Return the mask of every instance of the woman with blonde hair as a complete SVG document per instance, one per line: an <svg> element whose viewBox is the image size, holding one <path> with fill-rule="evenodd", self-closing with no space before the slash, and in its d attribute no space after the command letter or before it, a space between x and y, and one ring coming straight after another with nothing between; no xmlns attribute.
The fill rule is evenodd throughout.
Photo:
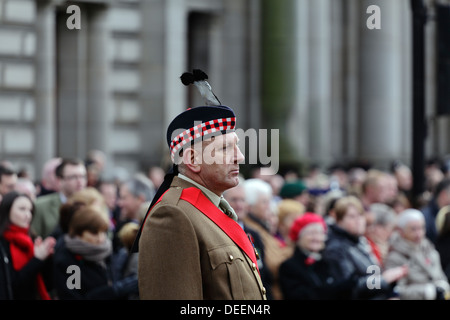
<svg viewBox="0 0 450 320"><path fill-rule="evenodd" d="M278 237L283 246L285 246L291 243L291 240L289 236L290 229L295 219L303 215L305 211L305 208L303 204L295 200L291 199L284 199L279 202L277 207L278 215Z"/></svg>

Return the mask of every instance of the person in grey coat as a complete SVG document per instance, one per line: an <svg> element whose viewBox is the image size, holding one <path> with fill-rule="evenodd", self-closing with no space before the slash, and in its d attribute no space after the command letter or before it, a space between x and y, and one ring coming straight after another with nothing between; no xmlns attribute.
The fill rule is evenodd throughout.
<svg viewBox="0 0 450 320"><path fill-rule="evenodd" d="M400 299L417 300L442 300L449 296L450 290L450 286L441 265L440 256L433 244L425 235L425 219L423 215L419 210L413 209L408 209L400 213L397 222L398 230L393 236L390 248L385 260L385 268L391 268L407 264L409 270L408 274L397 282L397 289Z"/></svg>

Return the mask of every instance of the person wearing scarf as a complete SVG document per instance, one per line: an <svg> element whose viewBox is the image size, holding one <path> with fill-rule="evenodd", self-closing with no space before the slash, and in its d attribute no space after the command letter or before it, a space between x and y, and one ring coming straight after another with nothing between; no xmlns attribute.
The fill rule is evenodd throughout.
<svg viewBox="0 0 450 320"><path fill-rule="evenodd" d="M54 260L55 286L59 299L76 300L89 300L106 299L110 300L125 299L131 294L138 294L137 276L132 276L121 279L117 279L112 271L112 242L107 236L109 223L97 206L82 206L75 212L69 222L69 231L62 236L63 240L56 250Z"/></svg>
<svg viewBox="0 0 450 320"><path fill-rule="evenodd" d="M400 300L446 300L450 299L450 285L442 267L439 253L432 242L426 236L426 220L422 212L417 209L409 208L399 213L396 222L396 229L390 241L390 248L385 260L386 269L391 269L406 265L408 266L409 272L406 277L398 281L397 288Z"/></svg>
<svg viewBox="0 0 450 320"><path fill-rule="evenodd" d="M44 240L39 237L33 242L29 232L29 228L34 211L33 201L26 195L14 191L5 195L0 205L0 223L1 245L4 252L3 263L5 264L4 273L5 281L8 291L7 295L1 297L7 299L29 299L52 300L48 292L41 272L45 265L45 260L52 254L56 240L50 236Z"/></svg>

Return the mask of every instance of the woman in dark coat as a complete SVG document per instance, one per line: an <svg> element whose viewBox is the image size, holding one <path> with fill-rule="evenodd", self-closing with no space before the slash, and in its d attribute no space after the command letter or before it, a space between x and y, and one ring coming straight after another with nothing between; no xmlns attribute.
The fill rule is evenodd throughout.
<svg viewBox="0 0 450 320"><path fill-rule="evenodd" d="M407 266L401 266L383 270L376 259L367 240L364 236L366 225L366 216L361 201L356 196L344 196L336 201L334 209L335 223L330 226L328 239L326 243L326 247L323 253L324 257L333 267L333 273L340 279L347 279L353 277L357 277L357 281L353 289L352 299L372 300L375 299L388 299L396 297L395 286L398 280L405 276L408 272Z"/></svg>
<svg viewBox="0 0 450 320"><path fill-rule="evenodd" d="M33 201L26 195L14 191L5 195L0 204L0 254L1 258L0 275L0 299L5 300L18 300L22 299L31 300L47 300L51 299L46 287L44 279L41 273L46 266L46 260L52 254L56 240L50 236L44 240L39 237L33 241L29 233L29 229L34 211Z"/></svg>
<svg viewBox="0 0 450 320"><path fill-rule="evenodd" d="M94 206L83 206L72 215L68 224L68 233L63 235L59 238L54 257L54 282L58 298L62 300L67 299L73 300L84 299L88 300L105 299L111 300L124 299L129 295L138 293L137 276L132 276L116 281L112 271L112 244L106 233L109 227L108 223L99 210Z"/></svg>
<svg viewBox="0 0 450 320"><path fill-rule="evenodd" d="M279 273L280 283L284 299L293 300L310 300L345 299L350 297L352 288L355 284L356 279L351 278L341 282L332 275L329 263L320 256L324 246L327 232L325 223L322 217L313 213L307 213L295 220L291 228L290 237L296 245L293 256L280 265Z"/></svg>

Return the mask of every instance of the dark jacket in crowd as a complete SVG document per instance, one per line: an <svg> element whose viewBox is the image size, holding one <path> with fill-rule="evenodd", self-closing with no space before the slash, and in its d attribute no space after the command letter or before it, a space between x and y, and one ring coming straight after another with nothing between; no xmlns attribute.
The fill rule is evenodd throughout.
<svg viewBox="0 0 450 320"><path fill-rule="evenodd" d="M436 242L435 247L438 252L440 256L441 265L444 272L448 279L450 279L450 235L448 232L447 234L441 235L438 236Z"/></svg>
<svg viewBox="0 0 450 320"><path fill-rule="evenodd" d="M112 261L110 256L106 261L106 267L97 263L83 259L81 256L74 254L67 249L62 236L55 247L54 262L54 283L58 298L62 300L78 300L82 299L89 300L111 300L126 299L128 295L133 293L138 292L137 276L125 278L118 280L114 278L111 266ZM80 288L72 288L68 285L68 279L75 274L74 271L68 270L68 266L79 266L80 282ZM70 279L69 283L74 283Z"/></svg>
<svg viewBox="0 0 450 320"><path fill-rule="evenodd" d="M271 272L265 264L265 255L264 244L258 232L252 228L251 228L244 224L243 227L245 233L250 237L254 247L259 254L258 265L260 272L262 282L267 291L266 292L266 296L268 300L273 300L272 290L271 289L273 281L273 277Z"/></svg>
<svg viewBox="0 0 450 320"><path fill-rule="evenodd" d="M395 284L388 284L381 276L381 269L374 258L370 253L370 246L364 243L364 238L355 236L349 233L335 224L331 224L329 229L328 238L325 249L323 253L324 258L328 260L333 267L333 274L340 279L347 279L353 277L357 277L357 282L353 289L351 299L386 299L395 296L393 289ZM377 278L373 268L374 268L380 270ZM375 285L372 280L379 281ZM374 286L368 284L374 284Z"/></svg>
<svg viewBox="0 0 450 320"><path fill-rule="evenodd" d="M427 205L423 207L420 211L423 213L425 220L426 232L426 236L432 243L436 243L437 237L438 235L436 227L436 222L435 224L436 217L440 209L437 203L436 198L434 198L429 201Z"/></svg>
<svg viewBox="0 0 450 320"><path fill-rule="evenodd" d="M0 258L2 263L0 265L0 300L36 300L38 296L36 284L36 275L45 268L46 262L33 257L21 270L14 270L12 263L9 243L2 237L0 237Z"/></svg>
<svg viewBox="0 0 450 320"><path fill-rule="evenodd" d="M332 272L332 267L327 259L322 259L315 261L311 261L303 251L296 247L293 256L281 264L279 271L279 276L280 286L283 294L283 298L289 300L329 300L350 299L353 287L356 285L357 277L351 277L341 280L335 277Z"/></svg>

